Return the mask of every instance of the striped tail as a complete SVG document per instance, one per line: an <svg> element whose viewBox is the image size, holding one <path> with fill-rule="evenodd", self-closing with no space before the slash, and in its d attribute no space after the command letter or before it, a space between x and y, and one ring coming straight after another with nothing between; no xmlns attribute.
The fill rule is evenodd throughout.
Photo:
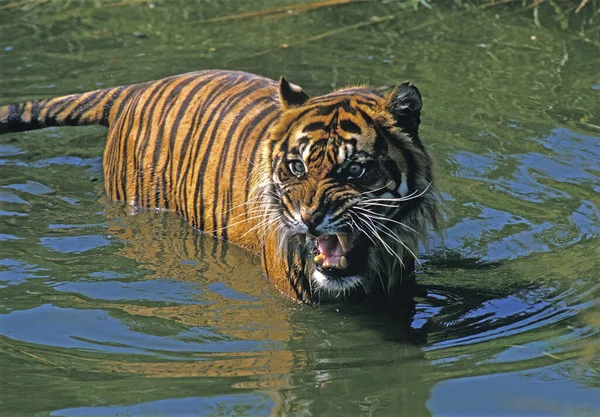
<svg viewBox="0 0 600 417"><path fill-rule="evenodd" d="M123 101L123 93L134 86L128 87L118 87L36 101L30 101L19 104L0 106L0 134L39 129L51 126L62 126L71 125L75 126L100 124L108 127L111 119L111 111L115 103Z"/></svg>

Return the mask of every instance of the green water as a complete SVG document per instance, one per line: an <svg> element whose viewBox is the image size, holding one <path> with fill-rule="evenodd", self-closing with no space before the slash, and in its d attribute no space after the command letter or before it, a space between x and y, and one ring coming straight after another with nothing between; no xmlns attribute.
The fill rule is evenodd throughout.
<svg viewBox="0 0 600 417"><path fill-rule="evenodd" d="M599 17L592 0L576 15L569 2L543 1L536 14L519 2L486 8L455 7L430 0L433 8L403 9L400 1L372 1L214 21L209 19L297 4L293 1L204 2L122 1L0 2L0 104L150 80L183 72L211 68L240 69L276 78L283 74L313 95L356 82L388 87L408 79L419 85L425 100L421 135L433 153L446 206L447 232L444 242L432 237L431 251L422 250L414 314L384 313L363 305L300 306L282 298L264 279L256 259L242 250L196 233L174 213L132 213L103 196L102 160L105 130L99 127L50 129L0 137L0 416L268 416L599 416L600 412L600 48Z"/></svg>

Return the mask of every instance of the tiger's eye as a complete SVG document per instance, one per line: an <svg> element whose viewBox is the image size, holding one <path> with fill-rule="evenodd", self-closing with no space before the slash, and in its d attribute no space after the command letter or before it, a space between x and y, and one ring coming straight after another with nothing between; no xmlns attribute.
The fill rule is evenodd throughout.
<svg viewBox="0 0 600 417"><path fill-rule="evenodd" d="M354 163L350 163L347 167L346 170L349 176L349 179L356 179L362 177L362 176L365 172L365 167L361 164L357 162L352 162Z"/></svg>
<svg viewBox="0 0 600 417"><path fill-rule="evenodd" d="M289 168L292 173L297 176L302 176L306 172L306 168L303 162L299 160L293 160L289 162Z"/></svg>

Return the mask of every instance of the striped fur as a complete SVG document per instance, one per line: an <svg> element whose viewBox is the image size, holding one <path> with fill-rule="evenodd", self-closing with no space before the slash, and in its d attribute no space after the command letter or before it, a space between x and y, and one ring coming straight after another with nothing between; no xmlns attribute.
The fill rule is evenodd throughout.
<svg viewBox="0 0 600 417"><path fill-rule="evenodd" d="M411 273L419 239L423 240L429 226L437 227L439 214L430 158L419 138L421 99L416 87L405 83L386 96L365 87L344 89L310 99L300 88L282 79L279 84L267 78L241 72L215 70L189 73L146 83L0 107L0 133L23 131L51 126L99 124L109 128L104 158L105 188L109 196L137 207L160 208L179 212L195 227L260 254L264 271L285 295L306 302L313 302L343 294L389 291L400 281L400 277ZM367 256L364 270L345 278L331 277L315 265L314 253L320 250L324 237L339 233L359 236Z"/></svg>

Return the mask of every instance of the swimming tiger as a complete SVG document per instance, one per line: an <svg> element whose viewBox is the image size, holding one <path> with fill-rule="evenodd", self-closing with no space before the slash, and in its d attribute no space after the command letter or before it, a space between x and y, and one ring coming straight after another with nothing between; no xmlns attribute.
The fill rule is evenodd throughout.
<svg viewBox="0 0 600 417"><path fill-rule="evenodd" d="M419 241L425 240L428 228L439 229L440 205L434 182L431 157L418 135L423 100L417 87L405 82L386 94L365 86L342 89L312 98L282 77L278 83L265 77L237 71L209 70L174 76L155 81L0 107L0 134L53 126L98 124L109 128L103 160L106 192L112 199L124 201L136 207L166 209L181 213L193 227L259 253L264 272L286 296L308 303L372 293L392 293L402 279L412 275Z"/></svg>

